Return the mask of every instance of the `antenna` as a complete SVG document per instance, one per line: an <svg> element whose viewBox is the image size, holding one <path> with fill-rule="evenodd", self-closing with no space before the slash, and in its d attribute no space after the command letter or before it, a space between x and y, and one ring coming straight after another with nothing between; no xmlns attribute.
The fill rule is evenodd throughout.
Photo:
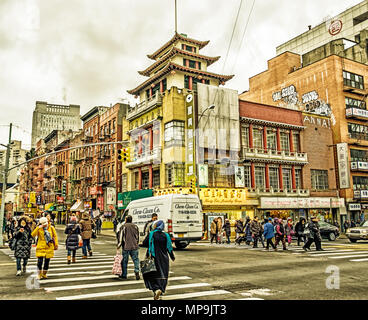
<svg viewBox="0 0 368 320"><path fill-rule="evenodd" d="M177 0L175 0L175 33L177 33Z"/></svg>

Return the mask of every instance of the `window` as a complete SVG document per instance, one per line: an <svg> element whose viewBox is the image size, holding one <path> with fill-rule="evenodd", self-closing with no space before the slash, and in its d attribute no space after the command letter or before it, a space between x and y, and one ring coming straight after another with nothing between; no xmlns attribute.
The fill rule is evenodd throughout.
<svg viewBox="0 0 368 320"><path fill-rule="evenodd" d="M351 72L343 71L343 79L344 85L364 90L364 80L363 76L352 73Z"/></svg>
<svg viewBox="0 0 368 320"><path fill-rule="evenodd" d="M182 50L186 50L187 51L196 53L196 48L185 44L182 44Z"/></svg>
<svg viewBox="0 0 368 320"><path fill-rule="evenodd" d="M265 188L265 169L264 167L260 167L256 166L255 169L255 187L260 189Z"/></svg>
<svg viewBox="0 0 368 320"><path fill-rule="evenodd" d="M253 128L253 146L255 149L259 149L262 150L263 148L263 130L259 128Z"/></svg>
<svg viewBox="0 0 368 320"><path fill-rule="evenodd" d="M368 126L352 123L348 123L348 131L351 138L358 139L368 140Z"/></svg>
<svg viewBox="0 0 368 320"><path fill-rule="evenodd" d="M184 75L184 87L187 89L189 89L189 76L188 75Z"/></svg>
<svg viewBox="0 0 368 320"><path fill-rule="evenodd" d="M184 122L178 121L172 121L170 122L165 124L165 134L164 132L165 140L165 146L169 146L176 145L183 146L184 144Z"/></svg>
<svg viewBox="0 0 368 320"><path fill-rule="evenodd" d="M268 129L267 132L267 149L270 150L277 150L277 138L276 129Z"/></svg>
<svg viewBox="0 0 368 320"><path fill-rule="evenodd" d="M251 186L251 170L250 166L244 166L245 183L245 187L246 187L250 188Z"/></svg>
<svg viewBox="0 0 368 320"><path fill-rule="evenodd" d="M153 173L153 187L160 187L160 170L154 170Z"/></svg>
<svg viewBox="0 0 368 320"><path fill-rule="evenodd" d="M142 189L148 189L149 187L149 172L142 172Z"/></svg>
<svg viewBox="0 0 368 320"><path fill-rule="evenodd" d="M326 170L311 170L311 175L312 189L319 190L328 190L328 171Z"/></svg>
<svg viewBox="0 0 368 320"><path fill-rule="evenodd" d="M134 190L139 190L139 172L134 172Z"/></svg>
<svg viewBox="0 0 368 320"><path fill-rule="evenodd" d="M279 171L278 167L269 167L269 179L270 187L272 187L274 189L279 189Z"/></svg>
<svg viewBox="0 0 368 320"><path fill-rule="evenodd" d="M292 136L293 140L293 142L294 152L300 152L300 136L299 132L293 132Z"/></svg>
<svg viewBox="0 0 368 320"><path fill-rule="evenodd" d="M284 168L282 169L283 181L283 188L289 190L293 189L292 188L291 177L291 169L289 168Z"/></svg>
<svg viewBox="0 0 368 320"><path fill-rule="evenodd" d="M282 132L281 130L280 134L280 138L281 150L283 151L287 151L287 153L290 149L289 138L289 133L287 132Z"/></svg>
<svg viewBox="0 0 368 320"><path fill-rule="evenodd" d="M351 161L355 161L368 162L368 152L365 150L350 149L350 151Z"/></svg>
<svg viewBox="0 0 368 320"><path fill-rule="evenodd" d="M227 168L221 165L209 165L208 168L208 186L211 187L234 187L235 185L235 179L233 167Z"/></svg>
<svg viewBox="0 0 368 320"><path fill-rule="evenodd" d="M299 169L295 168L295 179L296 189L302 189L302 170L298 168Z"/></svg>
<svg viewBox="0 0 368 320"><path fill-rule="evenodd" d="M166 91L167 87L167 79L166 78L162 80L163 90L164 91Z"/></svg>
<svg viewBox="0 0 368 320"><path fill-rule="evenodd" d="M165 171L166 173L166 185L169 186L169 185L174 186L184 186L185 184L184 175L185 177L185 167L183 163L177 163L175 164L170 164L166 165Z"/></svg>
<svg viewBox="0 0 368 320"><path fill-rule="evenodd" d="M126 192L127 190L127 174L122 174L122 192Z"/></svg>
<svg viewBox="0 0 368 320"><path fill-rule="evenodd" d="M362 176L353 176L353 189L356 190L368 190L368 177Z"/></svg>
<svg viewBox="0 0 368 320"><path fill-rule="evenodd" d="M366 102L361 100L359 100L352 98L348 97L345 97L345 101L346 109L351 108L367 109L366 108Z"/></svg>
<svg viewBox="0 0 368 320"><path fill-rule="evenodd" d="M249 146L249 126L245 125L244 126L243 124L241 133L242 135L242 146L246 148L250 147Z"/></svg>

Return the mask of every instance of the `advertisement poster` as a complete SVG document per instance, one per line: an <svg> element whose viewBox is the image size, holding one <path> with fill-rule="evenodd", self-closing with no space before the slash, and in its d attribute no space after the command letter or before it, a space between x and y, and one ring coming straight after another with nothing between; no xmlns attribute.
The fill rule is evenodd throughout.
<svg viewBox="0 0 368 320"><path fill-rule="evenodd" d="M198 165L199 175L199 186L203 187L207 187L208 185L208 165L206 164L200 164Z"/></svg>
<svg viewBox="0 0 368 320"><path fill-rule="evenodd" d="M236 166L234 166L235 176L235 187L240 187L244 188L245 186L245 180L244 171L244 167Z"/></svg>

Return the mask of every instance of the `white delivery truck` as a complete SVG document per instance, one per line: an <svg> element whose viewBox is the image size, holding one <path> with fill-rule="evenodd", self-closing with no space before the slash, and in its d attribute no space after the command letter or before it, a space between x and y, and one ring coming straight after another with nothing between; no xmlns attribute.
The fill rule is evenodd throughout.
<svg viewBox="0 0 368 320"><path fill-rule="evenodd" d="M145 236L143 230L146 223L151 220L152 214L155 213L158 215L158 220L163 220L165 224L165 230L170 236L176 247L182 249L188 246L190 242L198 241L202 239L203 233L203 217L201 205L198 196L192 195L171 194L169 195L150 197L131 201L128 205L124 212L124 216L131 215L134 223L138 225L140 233L140 242L142 242Z"/></svg>

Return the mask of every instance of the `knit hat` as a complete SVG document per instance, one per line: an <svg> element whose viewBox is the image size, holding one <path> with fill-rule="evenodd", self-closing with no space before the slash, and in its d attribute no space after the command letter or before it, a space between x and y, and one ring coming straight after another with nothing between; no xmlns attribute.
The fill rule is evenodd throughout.
<svg viewBox="0 0 368 320"><path fill-rule="evenodd" d="M48 221L46 217L41 217L39 221L40 224L44 226L46 226L48 223Z"/></svg>

